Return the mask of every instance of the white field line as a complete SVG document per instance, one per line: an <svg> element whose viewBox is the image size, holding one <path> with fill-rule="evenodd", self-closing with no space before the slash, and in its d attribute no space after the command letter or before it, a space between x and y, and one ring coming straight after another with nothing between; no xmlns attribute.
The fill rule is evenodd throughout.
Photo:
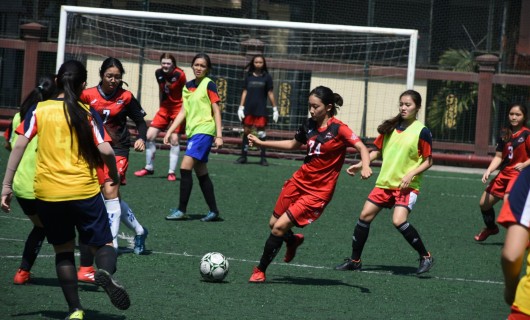
<svg viewBox="0 0 530 320"><path fill-rule="evenodd" d="M464 282L499 285L503 285L502 281L485 280L475 279L458 278L435 276L431 276L427 275L430 279L434 279L443 281L460 282ZM316 269L322 270L327 269L331 270L329 266L320 266L304 264L274 262L271 264L289 267ZM194 258L198 259L202 258L203 255L190 254L186 252L180 253L171 252L151 251L151 254L155 254L177 256ZM384 276L404 276L417 277L414 275L396 275L391 272L383 272L366 270L358 273L366 273ZM234 261L255 264L259 263L259 261L232 257L226 257L230 261ZM20 255L16 256L10 255L0 255L0 259L21 259ZM0 238L0 241L17 242L22 242L25 240L16 239ZM54 258L54 255L44 255L40 254L37 258ZM119 237L123 239L133 239L133 237L126 236L122 233ZM75 256L79 256L77 252Z"/></svg>

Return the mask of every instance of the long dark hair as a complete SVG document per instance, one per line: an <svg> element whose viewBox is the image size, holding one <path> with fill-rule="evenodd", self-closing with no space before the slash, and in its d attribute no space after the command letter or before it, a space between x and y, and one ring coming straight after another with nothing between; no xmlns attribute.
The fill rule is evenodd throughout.
<svg viewBox="0 0 530 320"><path fill-rule="evenodd" d="M20 118L24 119L27 112L30 108L39 102L53 98L57 95L57 87L55 81L55 75L45 75L40 77L37 86L27 95L25 99L22 103L20 107Z"/></svg>
<svg viewBox="0 0 530 320"><path fill-rule="evenodd" d="M507 113L506 118L508 118L512 108L517 107L519 107L520 110L523 114L524 119L523 124L525 127L528 120L528 114L526 106L520 103L512 103L507 110ZM504 142L508 142L510 140L513 133L513 126L509 125L502 129L501 130L501 138Z"/></svg>
<svg viewBox="0 0 530 320"><path fill-rule="evenodd" d="M264 56L265 55L259 54L255 54L250 61L245 67L244 69L247 70L247 74L252 74L256 69L254 65L254 62L256 58L262 58L263 62L264 62L263 65L262 69L261 69L264 74L268 72L266 60Z"/></svg>
<svg viewBox="0 0 530 320"><path fill-rule="evenodd" d="M65 117L69 127L71 140L73 145L73 131L75 132L78 144L78 156L86 161L91 170L103 165L102 159L96 146L93 142L93 137L92 128L89 122L91 115L90 111L82 107L79 101L80 94L81 94L87 79L87 71L85 67L81 62L75 60L71 60L62 64L57 75L57 86L59 93L64 93L64 103L63 108Z"/></svg>
<svg viewBox="0 0 530 320"><path fill-rule="evenodd" d="M378 126L377 131L381 134L386 134L390 133L395 129L396 125L402 121L402 117L399 113L398 115L392 118L386 120ZM414 102L418 111L421 107L422 99L420 93L414 90L405 90L399 97L400 100L404 96L410 96Z"/></svg>
<svg viewBox="0 0 530 320"><path fill-rule="evenodd" d="M318 86L310 92L309 96L313 95L320 99L325 106L332 104L332 108L329 112L331 117L337 115L337 111L343 104L343 99L338 93L334 93L330 88L323 86Z"/></svg>

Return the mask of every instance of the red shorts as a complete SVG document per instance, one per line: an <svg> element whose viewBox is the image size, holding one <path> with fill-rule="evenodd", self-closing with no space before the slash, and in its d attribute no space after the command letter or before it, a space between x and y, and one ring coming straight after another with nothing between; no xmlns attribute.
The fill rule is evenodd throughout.
<svg viewBox="0 0 530 320"><path fill-rule="evenodd" d="M164 131L169 128L170 123L174 120L182 108L180 107L178 108L170 109L164 108L160 108L158 112L155 115L150 124L150 126ZM176 133L181 134L185 133L185 121L183 121L175 131Z"/></svg>
<svg viewBox="0 0 530 320"><path fill-rule="evenodd" d="M498 223L506 228L512 224L517 223L518 223L517 219L516 218L513 214L511 208L510 209L509 196L503 203L499 214L497 218Z"/></svg>
<svg viewBox="0 0 530 320"><path fill-rule="evenodd" d="M121 184L125 184L126 178L126 172L128 168L128 160L126 157L122 156L115 156L118 173L120 177L120 182ZM97 172L100 185L102 185L106 182L112 181L112 180L109 175L109 171L107 166L102 167L104 168L98 168Z"/></svg>
<svg viewBox="0 0 530 320"><path fill-rule="evenodd" d="M284 213L288 215L289 219L298 227L303 227L315 221L320 217L328 203L319 198L304 192L297 187L291 180L287 180L284 185L276 203L273 214L277 218L281 217Z"/></svg>
<svg viewBox="0 0 530 320"><path fill-rule="evenodd" d="M391 208L395 206L400 206L408 208L411 212L417 200L417 197L419 193L417 190L411 188L401 189L383 189L376 186L371 192L368 197L368 201L373 203L380 207L387 208Z"/></svg>
<svg viewBox="0 0 530 320"><path fill-rule="evenodd" d="M520 311L516 306L512 306L511 308L512 310L507 319L508 320L530 320L530 315L525 314Z"/></svg>
<svg viewBox="0 0 530 320"><path fill-rule="evenodd" d="M268 121L268 117L264 116L258 116L246 115L244 119L243 120L243 124L246 126L250 127L263 128L267 126Z"/></svg>
<svg viewBox="0 0 530 320"><path fill-rule="evenodd" d="M504 198L505 193L509 193L517 177L518 176L510 176L506 175L501 172L491 181L485 191L486 192L498 198Z"/></svg>

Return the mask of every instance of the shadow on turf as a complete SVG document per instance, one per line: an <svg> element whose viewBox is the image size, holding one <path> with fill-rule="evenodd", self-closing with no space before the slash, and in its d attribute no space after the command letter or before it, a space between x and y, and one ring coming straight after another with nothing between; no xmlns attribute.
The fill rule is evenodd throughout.
<svg viewBox="0 0 530 320"><path fill-rule="evenodd" d="M53 277L51 278L35 277L31 277L30 283L26 285L32 286L30 285L39 286L45 286L60 287L59 283L57 278ZM80 282L78 283L79 289L86 291L98 291L98 287L96 285L87 283Z"/></svg>
<svg viewBox="0 0 530 320"><path fill-rule="evenodd" d="M369 292L368 288L358 286L345 283L341 281L329 279L321 279L302 277L284 276L282 277L276 277L273 279L268 280L264 283L279 283L286 284L305 285L328 286L342 286L355 287L359 288L363 292Z"/></svg>
<svg viewBox="0 0 530 320"><path fill-rule="evenodd" d="M166 221L177 222L183 222L188 221L199 220L206 216L205 215L197 214L189 214L187 219L175 220L168 220ZM208 223L224 222L224 218L220 217L213 221L209 221Z"/></svg>
<svg viewBox="0 0 530 320"><path fill-rule="evenodd" d="M416 273L417 267L399 266L377 265L370 265L370 267L363 267L362 271L368 271L366 272L373 271L382 271L391 273L397 275L416 275Z"/></svg>
<svg viewBox="0 0 530 320"><path fill-rule="evenodd" d="M12 314L11 317L15 318L19 317L24 320L28 316L40 316L46 319L63 319L68 313L64 311L53 311L49 310L47 311L39 311L27 313ZM88 310L90 311L85 310L85 314L86 318L92 319L105 320L119 320L126 319L126 317L122 315L117 315L107 314L101 313L95 310Z"/></svg>

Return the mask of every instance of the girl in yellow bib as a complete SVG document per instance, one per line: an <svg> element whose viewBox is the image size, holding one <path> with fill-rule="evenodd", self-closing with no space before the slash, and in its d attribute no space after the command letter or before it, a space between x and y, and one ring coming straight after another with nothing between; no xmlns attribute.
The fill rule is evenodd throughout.
<svg viewBox="0 0 530 320"><path fill-rule="evenodd" d="M379 135L374 142L377 149L370 152L370 161L382 157L382 165L375 187L369 195L354 229L352 244L352 255L341 264L336 266L335 270L360 270L362 266L361 255L369 234L370 224L380 211L384 208L393 208L392 222L396 228L413 248L419 253L420 263L416 273L420 274L428 271L432 267L433 261L431 254L427 251L419 234L408 220L408 216L417 200L422 178L422 173L432 166L432 138L430 130L417 120L417 114L421 106L421 95L413 90L407 90L400 95L398 115L382 123L378 128ZM348 175L355 175L362 167L362 163L360 162L347 168Z"/></svg>
<svg viewBox="0 0 530 320"><path fill-rule="evenodd" d="M105 290L114 305L120 309L127 309L131 304L126 290L110 276L116 271L117 254L112 244L112 238L105 206L100 193L100 186L97 175L97 168L105 164L114 183L120 183L113 150L109 143L110 139L105 133L101 120L95 111L79 102L80 95L86 84L87 74L86 68L78 61L72 60L66 62L60 67L56 79L58 94L57 98L41 102L29 110L24 120L16 131L20 135L9 158L3 182L1 204L3 210L9 213L12 196L12 186L13 178L26 148L31 139L38 135L36 159L36 172L33 186L36 200L36 209L43 224L48 242L53 245L55 253L56 273L70 312L66 319L83 319L84 312L80 302L74 256L76 228L79 234L79 241L91 247L98 267L94 281Z"/></svg>

